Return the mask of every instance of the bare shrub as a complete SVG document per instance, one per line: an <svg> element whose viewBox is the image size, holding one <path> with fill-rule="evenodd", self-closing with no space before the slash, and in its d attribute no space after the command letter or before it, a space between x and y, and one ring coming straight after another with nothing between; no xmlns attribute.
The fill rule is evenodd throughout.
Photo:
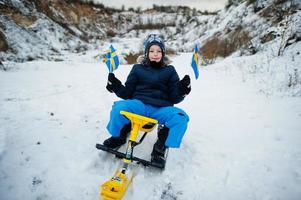
<svg viewBox="0 0 301 200"><path fill-rule="evenodd" d="M0 31L0 51L4 51L4 52L8 50L8 46L5 35Z"/></svg>
<svg viewBox="0 0 301 200"><path fill-rule="evenodd" d="M210 64L214 62L217 57L217 53L219 46L220 41L217 37L210 40L204 45L201 48L201 57L204 63L202 64Z"/></svg>
<svg viewBox="0 0 301 200"><path fill-rule="evenodd" d="M168 55L177 55L177 51L171 48L167 48L166 53Z"/></svg>
<svg viewBox="0 0 301 200"><path fill-rule="evenodd" d="M255 3L256 3L257 0L247 0L247 5L249 5Z"/></svg>
<svg viewBox="0 0 301 200"><path fill-rule="evenodd" d="M0 59L0 70L4 71L8 71L7 70L3 64L2 63Z"/></svg>
<svg viewBox="0 0 301 200"><path fill-rule="evenodd" d="M277 35L275 31L272 31L266 34L260 38L260 42L263 44L269 42L273 40L277 37Z"/></svg>
<svg viewBox="0 0 301 200"><path fill-rule="evenodd" d="M166 27L175 27L176 25L175 23L163 24L158 24L160 23L156 24L149 23L147 24L137 24L135 25L130 29L127 31L136 30L149 30L158 29L162 29Z"/></svg>
<svg viewBox="0 0 301 200"><path fill-rule="evenodd" d="M289 73L288 87L294 87L298 85L299 84L301 84L300 78L298 73L298 69L294 69L294 72L293 73Z"/></svg>
<svg viewBox="0 0 301 200"><path fill-rule="evenodd" d="M225 40L228 40L230 50L228 55L229 55L234 52L240 48L244 48L243 49L247 48L250 44L250 42L252 38L250 37L248 32L244 30L242 26L239 26L235 28L233 32L230 33L228 38Z"/></svg>
<svg viewBox="0 0 301 200"><path fill-rule="evenodd" d="M235 6L239 5L240 3L244 1L245 0L228 0L226 4L225 8L228 9L232 6L234 5Z"/></svg>
<svg viewBox="0 0 301 200"><path fill-rule="evenodd" d="M242 26L238 26L232 31L228 34L226 38L221 38L221 37L217 35L215 36L204 44L201 48L201 58L203 62L203 64L213 64L217 57L226 57L230 55L234 52L240 49L247 49L250 45L251 37L250 37L248 32L243 30Z"/></svg>
<svg viewBox="0 0 301 200"><path fill-rule="evenodd" d="M137 53L131 53L125 56L125 60L126 60L128 64L133 64L137 63L137 58L141 55L143 55L143 53L141 52Z"/></svg>
<svg viewBox="0 0 301 200"><path fill-rule="evenodd" d="M115 37L116 35L116 34L112 29L108 29L110 30L107 30L107 36L111 37Z"/></svg>
<svg viewBox="0 0 301 200"><path fill-rule="evenodd" d="M14 22L23 27L27 27L33 24L37 19L35 16L27 15L22 14L20 11L13 7L7 6L8 5L4 5L0 7L0 12L5 15L7 16L14 21Z"/></svg>
<svg viewBox="0 0 301 200"><path fill-rule="evenodd" d="M259 13L260 16L266 18L270 20L275 24L279 23L280 22L285 19L285 17L297 12L298 12L298 4L291 0L275 0L274 4L271 5L262 10L263 11ZM287 4L285 7L284 4L287 3Z"/></svg>

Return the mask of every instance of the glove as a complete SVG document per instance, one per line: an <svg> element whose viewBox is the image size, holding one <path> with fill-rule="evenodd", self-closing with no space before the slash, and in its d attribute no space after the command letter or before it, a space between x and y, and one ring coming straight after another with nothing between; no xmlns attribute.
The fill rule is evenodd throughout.
<svg viewBox="0 0 301 200"><path fill-rule="evenodd" d="M109 73L108 78L108 80L106 88L108 91L112 93L117 91L121 86L122 84L120 80L116 78L114 74L113 73Z"/></svg>
<svg viewBox="0 0 301 200"><path fill-rule="evenodd" d="M185 75L183 79L179 81L177 87L178 85L178 90L180 95L184 96L188 95L191 91L191 88L190 79L189 75Z"/></svg>

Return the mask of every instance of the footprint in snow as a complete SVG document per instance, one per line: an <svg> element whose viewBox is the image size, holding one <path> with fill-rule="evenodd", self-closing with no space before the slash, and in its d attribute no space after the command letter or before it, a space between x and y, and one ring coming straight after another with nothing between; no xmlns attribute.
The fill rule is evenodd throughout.
<svg viewBox="0 0 301 200"><path fill-rule="evenodd" d="M180 195L182 195L182 192L180 191L177 192L175 191L174 190L171 183L169 183L165 185L165 187L162 192L160 199L163 200L177 200Z"/></svg>

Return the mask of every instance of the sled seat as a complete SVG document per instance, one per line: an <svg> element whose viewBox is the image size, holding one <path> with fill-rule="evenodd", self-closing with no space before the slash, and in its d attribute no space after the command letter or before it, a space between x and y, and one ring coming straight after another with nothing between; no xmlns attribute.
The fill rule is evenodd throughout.
<svg viewBox="0 0 301 200"><path fill-rule="evenodd" d="M138 134L139 131L147 132L151 132L155 127L158 122L157 120L140 115L125 111L120 111L120 114L124 115L126 117L131 121L132 129L129 140L133 141L134 142L136 141Z"/></svg>

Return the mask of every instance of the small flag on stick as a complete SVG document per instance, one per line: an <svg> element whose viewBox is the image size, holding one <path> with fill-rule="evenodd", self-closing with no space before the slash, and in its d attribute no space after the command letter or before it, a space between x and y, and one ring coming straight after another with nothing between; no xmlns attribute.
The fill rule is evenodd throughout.
<svg viewBox="0 0 301 200"><path fill-rule="evenodd" d="M117 69L119 65L119 61L116 51L112 45L111 45L109 49L105 55L105 62L109 70L109 72L112 72Z"/></svg>
<svg viewBox="0 0 301 200"><path fill-rule="evenodd" d="M199 49L198 44L195 44L194 51L192 58L191 66L192 66L195 76L196 79L198 79L199 75L198 63L199 61L199 53L198 55Z"/></svg>

